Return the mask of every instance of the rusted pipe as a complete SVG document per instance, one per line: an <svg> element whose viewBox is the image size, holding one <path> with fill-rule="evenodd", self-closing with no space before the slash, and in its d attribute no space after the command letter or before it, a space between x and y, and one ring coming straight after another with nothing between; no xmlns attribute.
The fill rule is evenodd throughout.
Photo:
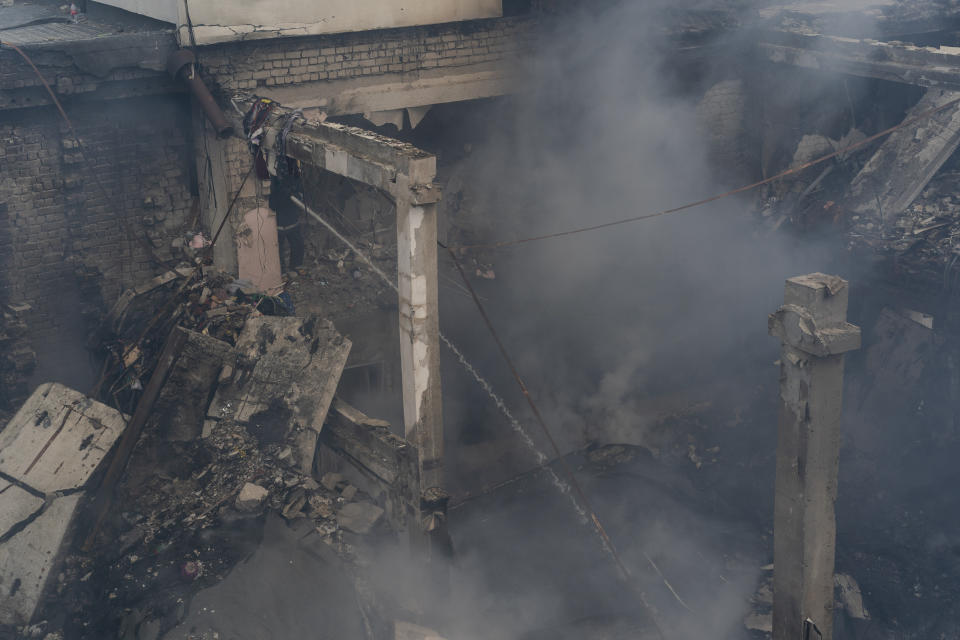
<svg viewBox="0 0 960 640"><path fill-rule="evenodd" d="M196 58L190 50L181 49L171 54L167 62L167 70L172 77L181 79L186 83L220 138L229 137L234 131L233 127L226 118L197 72L195 66Z"/></svg>

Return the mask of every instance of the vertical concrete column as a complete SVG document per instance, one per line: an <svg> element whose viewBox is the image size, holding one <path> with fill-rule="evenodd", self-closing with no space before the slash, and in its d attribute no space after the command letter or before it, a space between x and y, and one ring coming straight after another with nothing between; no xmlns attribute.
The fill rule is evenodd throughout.
<svg viewBox="0 0 960 640"><path fill-rule="evenodd" d="M805 628L810 628L810 639L820 637L811 629L814 624L824 640L832 640L833 602L833 582L836 528L834 507L836 499L842 411L843 353L860 347L860 329L846 322L848 283L839 277L815 273L787 279L785 290L785 304L769 318L769 333L782 340L779 419L775 495L773 640L798 640L807 638Z"/></svg>
<svg viewBox="0 0 960 640"><path fill-rule="evenodd" d="M401 195L396 198L398 255L399 321L405 437L416 444L419 454L421 491L443 485L443 442L439 347L438 270L437 261L437 203L414 204L412 197Z"/></svg>
<svg viewBox="0 0 960 640"><path fill-rule="evenodd" d="M234 175L240 166L244 173L251 160L244 141L237 138L220 139L198 107L194 105L192 120L195 140L195 157L199 187L202 224L211 234L215 233L227 212L231 201L239 188L242 177ZM235 237L236 223L250 207L242 208L238 202L213 251L214 265L228 273L236 274L238 270L237 247ZM245 189L252 196L255 178L251 176ZM231 172L231 159L234 163Z"/></svg>

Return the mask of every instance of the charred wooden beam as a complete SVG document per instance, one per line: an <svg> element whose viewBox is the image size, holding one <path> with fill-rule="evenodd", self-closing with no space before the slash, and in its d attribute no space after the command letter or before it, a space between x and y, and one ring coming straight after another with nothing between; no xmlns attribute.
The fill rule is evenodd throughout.
<svg viewBox="0 0 960 640"><path fill-rule="evenodd" d="M133 452L135 446L166 381L168 374L175 364L188 340L188 332L178 327L173 329L166 341L156 366L133 415L125 429L113 458L99 489L94 504L94 516L93 525L83 545L84 550L92 548L96 536L111 506L114 488L121 477Z"/></svg>

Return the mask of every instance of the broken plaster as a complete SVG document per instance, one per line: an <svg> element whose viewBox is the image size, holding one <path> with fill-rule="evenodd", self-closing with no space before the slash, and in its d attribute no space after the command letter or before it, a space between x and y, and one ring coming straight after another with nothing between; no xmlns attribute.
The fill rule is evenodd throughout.
<svg viewBox="0 0 960 640"><path fill-rule="evenodd" d="M425 215L423 208L416 206L410 206L407 224L407 233L410 243L409 251L411 255L415 255L417 251L417 234L422 226Z"/></svg>
<svg viewBox="0 0 960 640"><path fill-rule="evenodd" d="M429 348L426 342L420 339L413 339L413 358L415 363L414 372L415 407L419 422L424 399L430 384Z"/></svg>

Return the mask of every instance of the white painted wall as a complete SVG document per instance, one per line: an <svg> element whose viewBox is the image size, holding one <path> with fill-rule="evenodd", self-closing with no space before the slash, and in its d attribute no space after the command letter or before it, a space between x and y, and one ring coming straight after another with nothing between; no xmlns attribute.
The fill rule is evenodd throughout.
<svg viewBox="0 0 960 640"><path fill-rule="evenodd" d="M190 15L198 45L235 40L350 32L433 24L502 16L502 0L188 0ZM175 24L181 27L181 38L185 43L186 21L183 0L96 0L101 3Z"/></svg>
<svg viewBox="0 0 960 640"><path fill-rule="evenodd" d="M147 16L156 19L177 24L179 19L179 9L178 4L183 4L178 0L95 0L99 3L116 7L135 13Z"/></svg>
<svg viewBox="0 0 960 640"><path fill-rule="evenodd" d="M441 23L502 16L502 0L202 0L194 0L190 5L190 13L198 44L209 44L234 40L350 32ZM126 0L143 2L148 0Z"/></svg>

